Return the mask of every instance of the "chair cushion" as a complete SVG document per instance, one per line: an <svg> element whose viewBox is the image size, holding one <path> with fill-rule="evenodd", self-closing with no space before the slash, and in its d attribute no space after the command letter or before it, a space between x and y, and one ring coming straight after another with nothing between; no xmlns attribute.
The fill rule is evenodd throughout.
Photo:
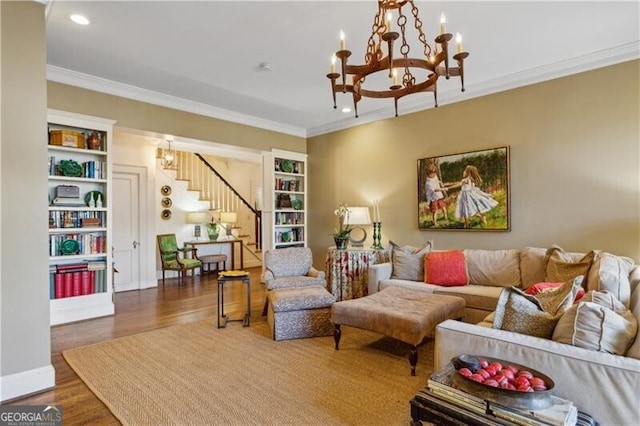
<svg viewBox="0 0 640 426"><path fill-rule="evenodd" d="M317 286L326 287L326 280L321 278L317 278L306 276L286 276L267 280L267 290L281 289L283 288L302 287Z"/></svg>
<svg viewBox="0 0 640 426"><path fill-rule="evenodd" d="M180 265L177 260L173 260L165 261L165 269L192 269L201 266L201 261L197 259L186 258L181 260L184 266Z"/></svg>
<svg viewBox="0 0 640 426"><path fill-rule="evenodd" d="M498 287L484 286L476 285L470 284L472 285L453 287L445 287L439 286L434 292L434 294L456 296L465 300L467 308L473 308L483 310L489 312L495 310L502 288Z"/></svg>
<svg viewBox="0 0 640 426"><path fill-rule="evenodd" d="M265 268L270 271L274 277L302 276L307 275L312 265L312 251L307 247L291 247L289 248L269 250L264 255Z"/></svg>

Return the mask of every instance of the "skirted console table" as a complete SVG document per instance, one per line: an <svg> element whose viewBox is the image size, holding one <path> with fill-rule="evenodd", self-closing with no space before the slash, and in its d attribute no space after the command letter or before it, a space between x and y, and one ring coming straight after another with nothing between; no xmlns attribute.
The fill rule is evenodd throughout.
<svg viewBox="0 0 640 426"><path fill-rule="evenodd" d="M370 248L363 248L351 247L341 250L334 247L330 247L327 254L325 267L328 290L335 296L337 301L353 299L368 295L368 266L378 263L389 262L389 251Z"/></svg>

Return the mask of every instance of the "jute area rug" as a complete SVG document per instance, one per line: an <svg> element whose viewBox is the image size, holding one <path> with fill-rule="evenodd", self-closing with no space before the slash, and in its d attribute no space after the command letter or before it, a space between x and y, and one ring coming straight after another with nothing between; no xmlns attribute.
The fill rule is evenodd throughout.
<svg viewBox="0 0 640 426"><path fill-rule="evenodd" d="M419 348L417 376L411 377L408 359L408 346L378 334L344 326L339 351L335 351L333 337L321 337L276 342L271 339L265 321L244 329L240 323L229 324L226 329L217 329L214 319L175 326L64 351L65 359L78 375L124 425L407 425L410 420L410 400L416 392L425 386L433 365L433 341L428 341Z"/></svg>

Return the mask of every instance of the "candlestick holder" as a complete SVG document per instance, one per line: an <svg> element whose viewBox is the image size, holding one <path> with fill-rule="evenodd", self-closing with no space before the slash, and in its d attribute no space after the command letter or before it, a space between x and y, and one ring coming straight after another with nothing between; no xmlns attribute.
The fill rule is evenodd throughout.
<svg viewBox="0 0 640 426"><path fill-rule="evenodd" d="M384 248L381 244L381 222L373 222L373 240L374 242L372 248L376 249L377 250L384 249Z"/></svg>

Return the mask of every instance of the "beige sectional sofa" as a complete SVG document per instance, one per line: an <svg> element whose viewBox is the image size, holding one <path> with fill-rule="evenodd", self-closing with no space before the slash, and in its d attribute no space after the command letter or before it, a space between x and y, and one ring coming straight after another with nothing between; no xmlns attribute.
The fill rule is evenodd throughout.
<svg viewBox="0 0 640 426"><path fill-rule="evenodd" d="M492 328L490 323L477 324L495 309L503 287L515 286L524 289L536 283L545 281L548 264L547 249L527 247L522 249L504 250L464 250L468 265L469 285L458 287L441 287L414 280L393 279L392 263L374 265L369 268L369 294L390 286L397 286L438 294L456 295L465 299L467 306L463 322L447 320L436 327L434 369L438 370L444 368L451 358L462 353L469 353L512 361L543 372L553 378L556 384L554 394L573 401L579 409L591 415L602 425L636 425L640 420L640 336L636 339L624 355L616 355L558 342L548 339ZM617 297L630 311L636 321L640 324L640 266L632 264L623 280L617 279L609 272L603 273L602 281L616 281L620 284L615 291ZM596 284L598 271L591 270L587 276L587 286ZM585 253L569 253L569 257L579 260Z"/></svg>

